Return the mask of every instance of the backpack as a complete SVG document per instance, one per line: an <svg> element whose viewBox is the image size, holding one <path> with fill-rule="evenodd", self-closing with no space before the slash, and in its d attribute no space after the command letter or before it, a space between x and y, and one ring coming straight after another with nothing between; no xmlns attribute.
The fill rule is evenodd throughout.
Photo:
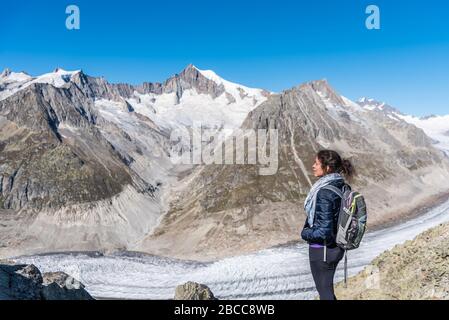
<svg viewBox="0 0 449 320"><path fill-rule="evenodd" d="M345 250L344 277L345 286L347 286L347 251L358 248L365 233L367 226L367 207L363 195L357 192L351 190L350 186L346 184L342 190L334 186L329 185L322 188L332 191L340 196L342 200L338 217L336 241L337 246Z"/></svg>

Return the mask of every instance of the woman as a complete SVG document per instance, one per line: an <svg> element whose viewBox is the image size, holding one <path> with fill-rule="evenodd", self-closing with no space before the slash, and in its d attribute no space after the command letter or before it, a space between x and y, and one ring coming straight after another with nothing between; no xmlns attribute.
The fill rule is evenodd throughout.
<svg viewBox="0 0 449 320"><path fill-rule="evenodd" d="M334 275L338 264L344 255L344 250L338 247L336 243L337 224L341 201L339 195L334 192L323 187L330 185L342 189L345 184L344 176L349 179L353 176L354 172L352 165L349 160L343 160L337 152L330 150L322 150L317 154L313 168L313 173L319 179L312 187L306 199L304 207L307 214L306 222L301 234L302 239L309 243L309 257L310 265L314 281L321 300L337 300L334 294L333 281Z"/></svg>

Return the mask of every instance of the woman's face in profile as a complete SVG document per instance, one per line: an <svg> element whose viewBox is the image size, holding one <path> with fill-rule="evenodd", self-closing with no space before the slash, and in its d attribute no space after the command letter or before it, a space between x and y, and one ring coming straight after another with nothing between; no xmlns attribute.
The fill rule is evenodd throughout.
<svg viewBox="0 0 449 320"><path fill-rule="evenodd" d="M313 169L313 173L315 177L321 177L325 175L325 173L323 169L322 170L322 165L319 159L317 158L316 158L312 168Z"/></svg>

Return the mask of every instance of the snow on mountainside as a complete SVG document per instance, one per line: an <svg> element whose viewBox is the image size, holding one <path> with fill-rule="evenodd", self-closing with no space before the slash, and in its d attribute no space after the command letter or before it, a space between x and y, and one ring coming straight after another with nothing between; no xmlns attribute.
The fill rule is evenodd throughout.
<svg viewBox="0 0 449 320"><path fill-rule="evenodd" d="M80 72L80 70L74 71L66 71L62 69L58 68L53 72L41 75L37 77L33 77L23 72L18 73L12 72L8 69L4 70L0 75L0 100L6 99L8 97L26 88L34 83L43 83L50 84L56 87L61 87L71 80L72 76Z"/></svg>
<svg viewBox="0 0 449 320"><path fill-rule="evenodd" d="M424 118L420 118L408 115L397 115L402 119L407 122L412 124L423 130L430 137L436 142L435 146L444 151L449 157L449 115L441 116L436 116Z"/></svg>
<svg viewBox="0 0 449 320"><path fill-rule="evenodd" d="M431 138L433 139L436 147L444 151L449 156L449 115L439 116L434 115L420 118L412 115L407 115L402 113L384 102L379 102L373 99L361 98L357 103L366 110L378 112L382 113L391 119L398 121L402 120L408 123L412 124L421 129Z"/></svg>
<svg viewBox="0 0 449 320"><path fill-rule="evenodd" d="M263 90L259 89L251 88L225 80L219 76L212 70L201 70L195 67L202 75L218 84L218 85L223 84L225 88L225 90L231 94L235 97L240 97L241 100L246 96L253 97L257 99L263 99L264 95Z"/></svg>
<svg viewBox="0 0 449 320"><path fill-rule="evenodd" d="M76 74L80 72L81 70L72 71L68 71L58 68L54 71L55 72L44 74L42 75L33 80L33 83L45 83L50 84L56 87L61 87L71 80L71 77Z"/></svg>
<svg viewBox="0 0 449 320"><path fill-rule="evenodd" d="M398 120L397 115L402 115L402 113L401 112L390 105L384 102L380 102L374 99L364 97L364 98L359 99L357 103L359 105L366 110L371 111L380 112L394 120Z"/></svg>
<svg viewBox="0 0 449 320"><path fill-rule="evenodd" d="M198 69L194 66L190 64L185 71L195 74L195 81L200 81L204 82L209 80L215 83L219 88L222 87L223 92L205 93L198 92L196 87L184 89L180 98L177 92L163 93L164 94L153 93L147 93L143 94L135 92L133 97L127 100L136 112L140 113L148 117L156 123L160 127L168 129L173 129L183 127L190 127L196 122L200 122L203 127L214 129L226 128L235 129L239 127L248 113L266 100L269 93L265 90L246 87L223 79L210 70L204 71ZM200 79L201 75L206 79Z"/></svg>

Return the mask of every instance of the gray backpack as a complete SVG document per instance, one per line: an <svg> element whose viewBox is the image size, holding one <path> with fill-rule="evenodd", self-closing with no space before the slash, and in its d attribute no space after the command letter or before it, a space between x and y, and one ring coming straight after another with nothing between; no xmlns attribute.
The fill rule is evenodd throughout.
<svg viewBox="0 0 449 320"><path fill-rule="evenodd" d="M358 248L365 233L367 226L367 210L365 201L363 196L359 193L351 190L350 186L346 185L342 189L329 185L322 188L335 192L340 196L342 200L338 220L338 225L336 239L337 246L345 250L344 274L345 280L345 286L347 283L347 251Z"/></svg>

